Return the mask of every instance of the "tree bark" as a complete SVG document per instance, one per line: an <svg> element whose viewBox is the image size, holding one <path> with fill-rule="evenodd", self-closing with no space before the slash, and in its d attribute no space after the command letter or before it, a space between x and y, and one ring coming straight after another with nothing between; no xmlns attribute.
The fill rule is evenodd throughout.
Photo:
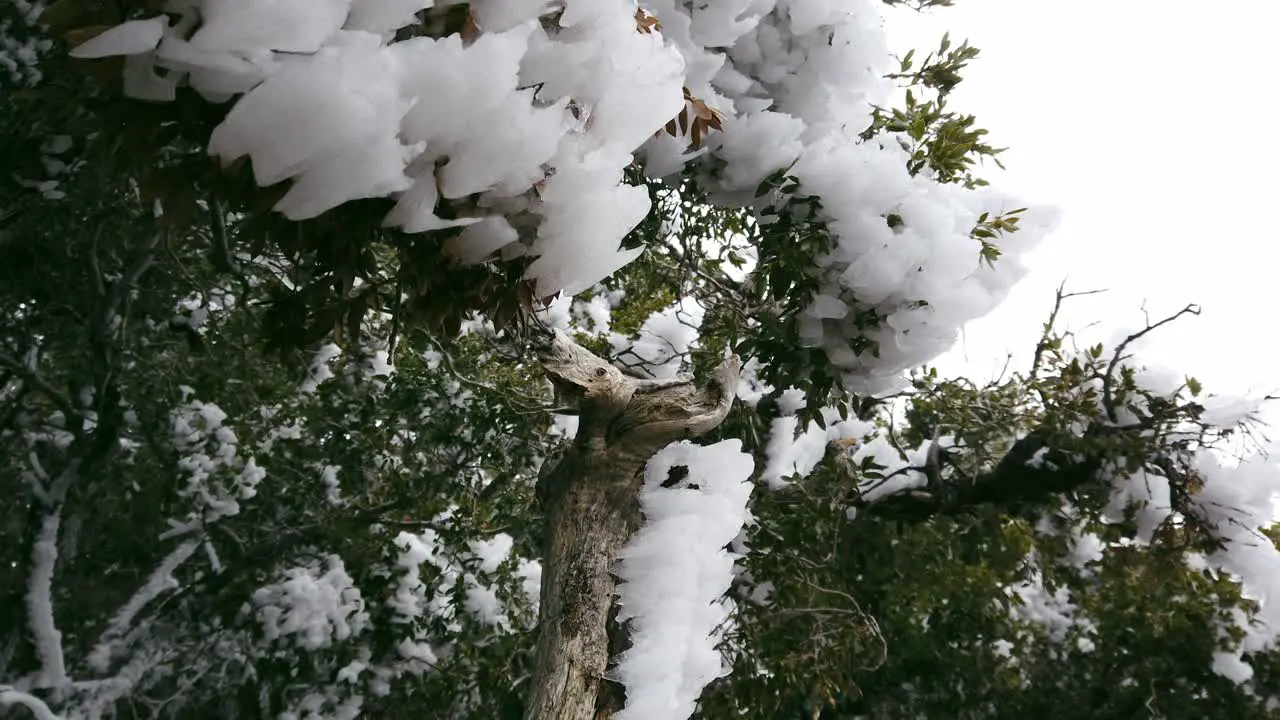
<svg viewBox="0 0 1280 720"><path fill-rule="evenodd" d="M580 420L575 442L558 465L540 481L539 494L544 510L544 548L538 641L530 696L525 713L526 720L591 720L608 716L620 709L619 693L607 692L608 682L604 676L612 653L621 648L610 647L610 629L616 582L610 571L621 550L641 522L638 496L647 459L671 441L698 436L716 427L726 416L735 394L740 366L736 356L726 360L707 387L699 388L686 378L659 381L630 378L559 333L542 355L543 367L560 390L576 399Z"/></svg>
<svg viewBox="0 0 1280 720"><path fill-rule="evenodd" d="M545 480L547 499L539 632L532 699L527 718L594 718L610 654L608 620L615 593L615 581L609 570L619 551L640 523L638 492L643 479L643 459L630 454L611 454L607 446L571 451Z"/></svg>

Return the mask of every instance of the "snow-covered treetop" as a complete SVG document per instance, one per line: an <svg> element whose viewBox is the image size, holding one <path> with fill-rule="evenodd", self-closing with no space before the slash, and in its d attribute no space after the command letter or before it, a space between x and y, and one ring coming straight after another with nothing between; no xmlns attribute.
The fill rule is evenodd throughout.
<svg viewBox="0 0 1280 720"><path fill-rule="evenodd" d="M759 248L762 263L786 249L789 269L817 279L800 297L785 293L794 340L819 348L849 389L878 392L900 383L901 372L946 350L963 323L990 310L1022 273L1017 259L1051 228L1051 212L1029 211L1012 241L988 223L1023 206L987 188L952 182L910 160L923 128L884 126L865 134L895 90L880 1L744 0L696 5L675 2L475 0L469 4L374 0L167 0L163 13L118 24L72 50L77 58L124 55L124 93L135 98L170 102L188 87L211 103L233 103L203 144L226 165L247 157L258 186L291 182L272 207L288 218L305 221L362 198L389 198L380 220L382 227L444 239L442 253L466 264L497 260L519 263L537 298L582 292L637 258L643 249L622 242L653 207L643 178L691 181L708 202L755 211L760 227L787 223L821 227L822 243L789 238L790 248Z"/></svg>

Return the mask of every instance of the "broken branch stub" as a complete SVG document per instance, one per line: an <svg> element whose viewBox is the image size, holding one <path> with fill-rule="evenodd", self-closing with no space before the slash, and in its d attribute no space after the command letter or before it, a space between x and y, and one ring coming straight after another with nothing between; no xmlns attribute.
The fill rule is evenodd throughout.
<svg viewBox="0 0 1280 720"><path fill-rule="evenodd" d="M541 365L561 396L577 405L580 421L574 443L557 466L543 477L539 494L544 500L544 549L539 632L530 696L525 711L526 720L592 720L621 710L621 694L604 679L610 657L623 649L616 646L624 633L609 633L616 582L610 571L621 549L640 524L639 492L645 463L657 451L672 441L699 436L715 428L726 416L735 397L741 365L736 355L726 359L706 386L698 387L691 378L648 380L630 378L558 330L540 352Z"/></svg>

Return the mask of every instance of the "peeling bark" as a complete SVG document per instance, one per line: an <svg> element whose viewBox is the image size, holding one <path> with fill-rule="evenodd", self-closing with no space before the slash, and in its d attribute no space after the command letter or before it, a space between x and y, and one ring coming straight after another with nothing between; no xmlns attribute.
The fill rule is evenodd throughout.
<svg viewBox="0 0 1280 720"><path fill-rule="evenodd" d="M558 332L541 354L542 366L559 391L575 401L581 419L575 441L558 465L542 479L539 491L545 514L543 569L538 641L526 720L592 720L618 711L620 693L608 692L605 674L610 657L610 629L616 582L610 571L620 550L640 524L639 493L646 461L667 443L704 434L721 423L733 402L740 370L738 357L727 358L707 387L698 388L691 379L647 380L631 378Z"/></svg>

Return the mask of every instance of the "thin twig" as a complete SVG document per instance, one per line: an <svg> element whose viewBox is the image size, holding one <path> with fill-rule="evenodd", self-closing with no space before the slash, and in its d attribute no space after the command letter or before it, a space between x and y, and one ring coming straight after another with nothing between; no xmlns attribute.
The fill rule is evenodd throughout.
<svg viewBox="0 0 1280 720"><path fill-rule="evenodd" d="M1035 380L1040 369L1044 353L1048 348L1049 342L1064 300L1076 297L1086 296L1106 292L1105 288L1101 289L1069 293L1065 292L1065 279L1055 291L1055 301L1049 318L1046 322L1041 337L1036 346L1029 375L1029 380Z"/></svg>
<svg viewBox="0 0 1280 720"><path fill-rule="evenodd" d="M1103 389L1104 393L1103 402L1108 418L1112 423L1117 421L1116 409L1114 405L1113 386L1114 373L1120 362L1127 357L1123 354L1130 344L1158 328L1173 321L1186 314L1199 315L1201 311L1199 306L1194 304L1188 304L1183 309L1152 324L1148 321L1146 327L1140 331L1127 336L1119 345L1113 355L1103 379Z"/></svg>
<svg viewBox="0 0 1280 720"><path fill-rule="evenodd" d="M564 408L541 405L538 401L507 392L487 383L467 377L457 370L448 351L434 338L427 338L440 354L443 364L448 372L459 382L470 387L500 396L516 407L517 411L526 414L546 412L562 412Z"/></svg>

